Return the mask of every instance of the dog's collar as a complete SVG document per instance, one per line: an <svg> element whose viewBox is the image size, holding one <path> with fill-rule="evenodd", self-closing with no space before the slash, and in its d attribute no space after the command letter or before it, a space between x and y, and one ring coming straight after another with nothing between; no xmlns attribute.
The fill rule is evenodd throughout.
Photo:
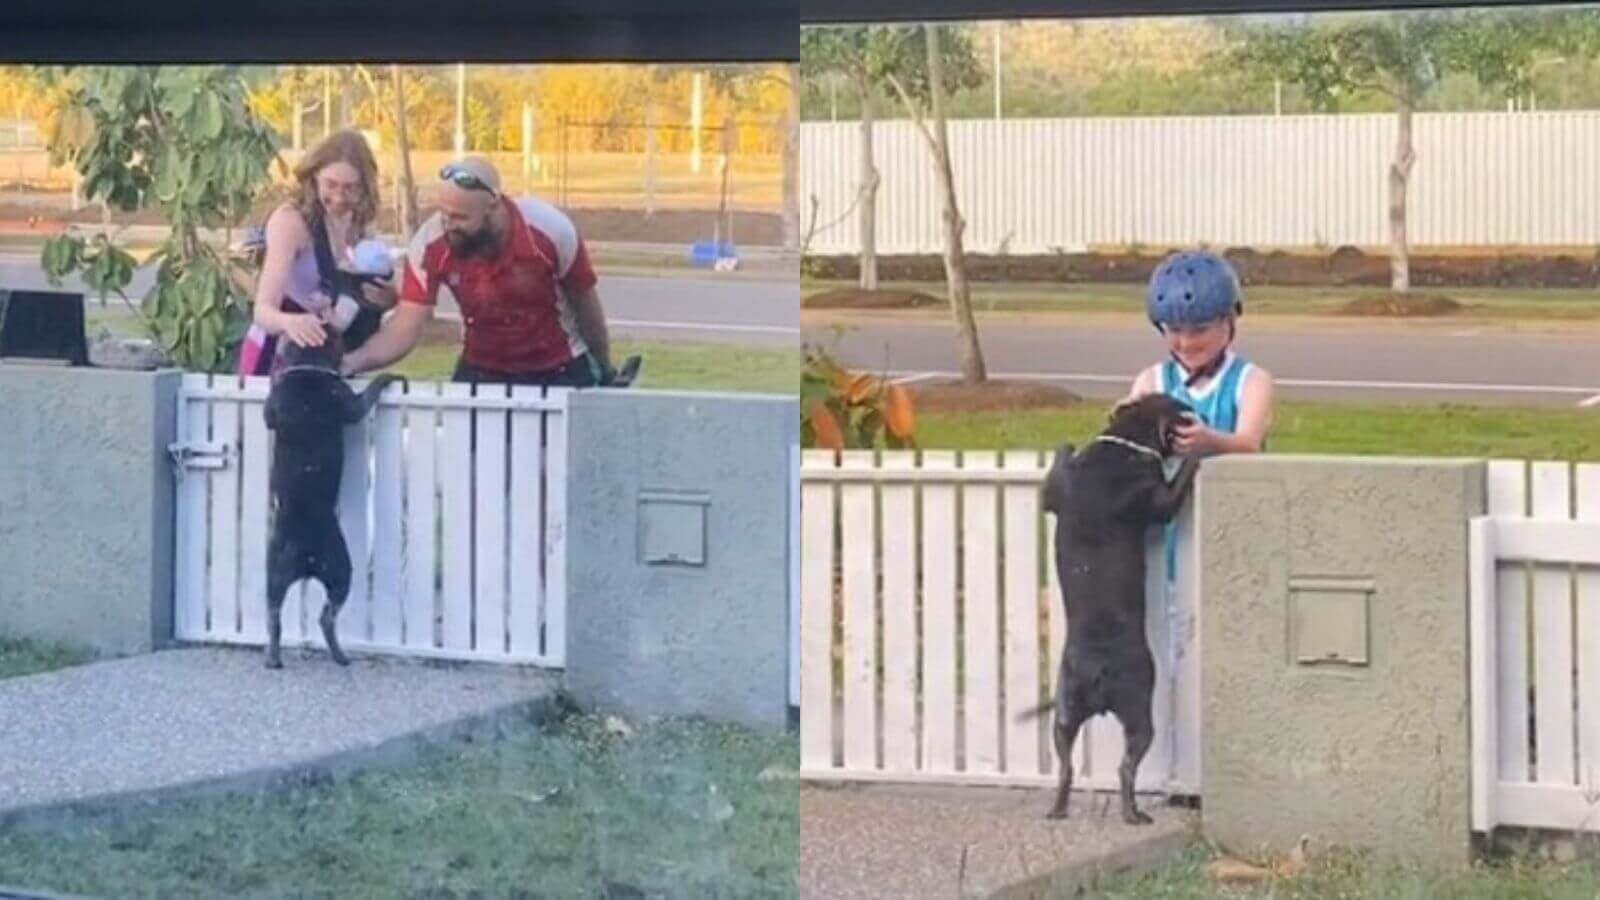
<svg viewBox="0 0 1600 900"><path fill-rule="evenodd" d="M1164 456L1158 451L1145 445L1113 435L1102 434L1094 438L1094 442L1105 442L1120 445L1152 458L1159 462L1164 461Z"/></svg>
<svg viewBox="0 0 1600 900"><path fill-rule="evenodd" d="M315 372L333 375L337 377L343 377L341 373L335 368L323 366L307 365L292 365L285 367L278 372L279 376L285 375L296 372Z"/></svg>

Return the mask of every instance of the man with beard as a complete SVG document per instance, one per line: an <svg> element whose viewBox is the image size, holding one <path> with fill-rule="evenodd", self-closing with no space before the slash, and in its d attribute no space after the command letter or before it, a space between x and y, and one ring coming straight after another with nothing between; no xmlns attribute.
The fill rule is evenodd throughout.
<svg viewBox="0 0 1600 900"><path fill-rule="evenodd" d="M414 348L442 293L453 297L462 314L463 349L454 372L455 382L585 387L609 383L613 375L605 317L596 289L597 280L583 241L571 219L552 205L534 198L512 199L501 194L499 174L489 160L470 156L443 167L436 213L422 224L410 244L400 286L399 304L378 333L343 359L342 370L348 375L381 368L401 359Z"/></svg>

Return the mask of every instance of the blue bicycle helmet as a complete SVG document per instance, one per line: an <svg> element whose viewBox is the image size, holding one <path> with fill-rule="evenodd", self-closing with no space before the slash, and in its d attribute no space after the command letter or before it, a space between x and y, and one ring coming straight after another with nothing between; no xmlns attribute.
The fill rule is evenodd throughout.
<svg viewBox="0 0 1600 900"><path fill-rule="evenodd" d="M1147 316L1158 331L1164 332L1166 324L1198 325L1218 320L1229 315L1242 315L1242 293L1235 270L1224 258L1208 252L1186 251L1173 254L1159 264L1151 276L1146 295Z"/></svg>

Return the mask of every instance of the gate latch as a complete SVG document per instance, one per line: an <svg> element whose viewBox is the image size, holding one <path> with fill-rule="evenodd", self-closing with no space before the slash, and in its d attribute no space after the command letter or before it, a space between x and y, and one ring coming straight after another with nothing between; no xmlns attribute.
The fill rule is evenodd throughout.
<svg viewBox="0 0 1600 900"><path fill-rule="evenodd" d="M181 476L185 469L224 469L236 455L236 449L231 443L212 443L174 443L168 446L168 450L175 473Z"/></svg>

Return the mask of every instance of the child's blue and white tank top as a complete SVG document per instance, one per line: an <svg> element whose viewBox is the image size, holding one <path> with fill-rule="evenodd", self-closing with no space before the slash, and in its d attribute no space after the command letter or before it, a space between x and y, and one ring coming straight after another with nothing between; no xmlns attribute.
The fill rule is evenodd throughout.
<svg viewBox="0 0 1600 900"><path fill-rule="evenodd" d="M1202 388L1185 387L1186 373L1176 361L1170 358L1159 365L1158 390L1189 405L1201 422L1217 432L1232 433L1237 431L1243 384L1252 364L1230 351L1216 373ZM1166 581L1170 585L1175 582L1176 556L1176 522L1165 526ZM1167 474L1170 479L1182 460L1168 460Z"/></svg>

